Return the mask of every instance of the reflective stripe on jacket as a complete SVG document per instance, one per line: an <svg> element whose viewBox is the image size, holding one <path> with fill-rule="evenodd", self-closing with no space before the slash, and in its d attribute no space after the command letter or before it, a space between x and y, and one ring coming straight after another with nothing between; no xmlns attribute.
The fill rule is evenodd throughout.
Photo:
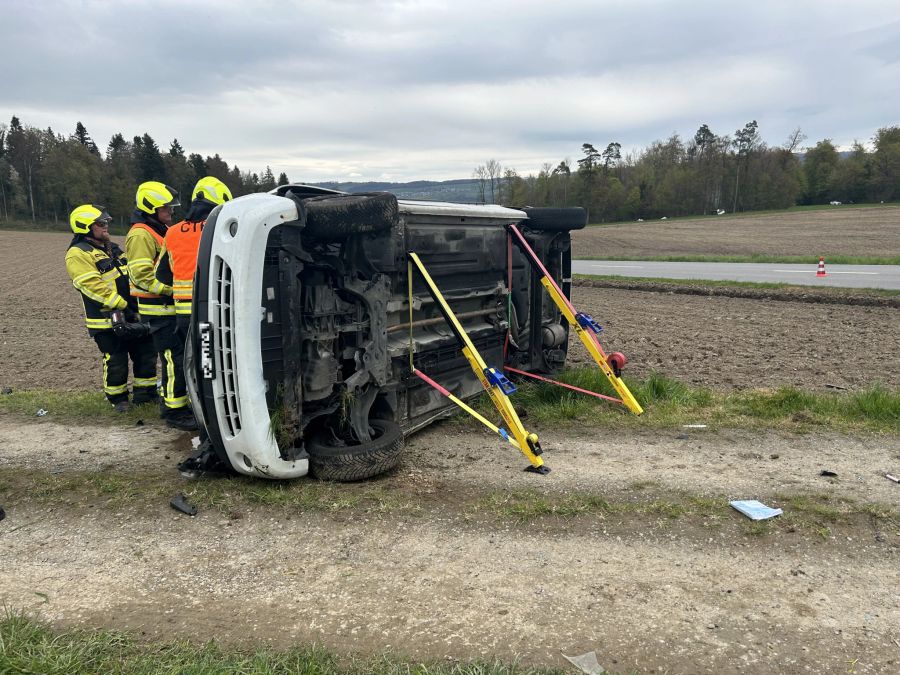
<svg viewBox="0 0 900 675"><path fill-rule="evenodd" d="M125 310L129 305L128 272L126 260L117 244L111 243L109 249L103 248L85 239L73 243L67 251L65 259L66 269L73 283L73 287L81 293L85 316L85 322L90 335L112 328L110 314L111 310Z"/></svg>
<svg viewBox="0 0 900 675"><path fill-rule="evenodd" d="M163 316L174 315L174 306L171 299L172 287L158 281L154 275L154 269L162 249L163 237L147 223L135 222L127 234L125 245L127 255L131 294L137 298L140 315L149 316Z"/></svg>

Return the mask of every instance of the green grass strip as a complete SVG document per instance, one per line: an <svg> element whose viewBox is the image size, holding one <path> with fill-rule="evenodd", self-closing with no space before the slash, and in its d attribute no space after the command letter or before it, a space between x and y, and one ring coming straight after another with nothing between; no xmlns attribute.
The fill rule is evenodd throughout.
<svg viewBox="0 0 900 675"><path fill-rule="evenodd" d="M675 279L656 277L645 277L614 275L574 274L573 278L577 280L600 280L629 283L640 283L672 285L690 287L752 288L766 290L791 290L801 293L809 293L813 284L805 285L790 284L782 282L752 282L727 280ZM894 297L900 295L900 290L888 289L856 288L823 286L815 287L816 294L827 295L846 296L848 292L857 295L884 297Z"/></svg>
<svg viewBox="0 0 900 675"><path fill-rule="evenodd" d="M495 490L481 497L474 507L476 511L482 511L521 523L530 523L544 519L570 519L582 516L609 518L614 516L623 523L642 522L657 518L702 520L737 521L744 525L752 525L729 506L729 498L723 495L702 495L683 490L670 491L655 483L635 483L630 486L630 497L624 500L588 492L545 493L532 489ZM827 494L776 495L767 498L767 502L784 509L785 513L766 528L750 529L746 534L764 534L777 530L801 529L821 536L825 530L835 526L851 526L860 519L886 527L895 528L900 525L900 513L888 505L870 502L863 503Z"/></svg>
<svg viewBox="0 0 900 675"><path fill-rule="evenodd" d="M622 406L549 384L522 379L512 400L516 407L528 411L526 426L535 428L560 423L596 428L623 427L666 428L688 423L705 423L713 427L788 428L805 430L811 427L827 428L842 431L866 431L880 433L900 433L900 390L887 388L879 384L854 392L817 393L786 386L773 390L755 390L724 392L692 387L656 372L641 380L624 377L627 385L646 411L644 415L634 417ZM155 405L140 406L125 414L115 413L101 393L28 390L0 396L0 411L47 421L90 424L103 423L132 427L138 419L155 420L159 415ZM555 379L577 387L609 396L617 397L608 380L596 367L582 367L562 371ZM475 407L492 420L496 413L486 396L476 400ZM40 408L50 411L45 417L35 417ZM464 422L469 417L463 414L459 419Z"/></svg>
<svg viewBox="0 0 900 675"><path fill-rule="evenodd" d="M900 390L890 390L876 384L860 392L817 393L786 387L770 390L754 390L729 393L690 387L676 380L654 373L642 380L624 378L627 386L645 410L642 416L631 415L622 405L607 402L550 384L519 380L517 393L511 398L516 407L527 412L525 427L537 429L554 425L583 425L585 429L604 428L669 428L691 423L705 423L711 428L782 428L804 431L814 428L882 433L900 433ZM568 384L609 396L617 396L605 376L597 368L576 368L561 372L555 379ZM487 397L478 401L479 411L488 416L496 416Z"/></svg>
<svg viewBox="0 0 900 675"><path fill-rule="evenodd" d="M48 390L22 390L0 395L0 412L14 414L39 419L80 423L87 424L120 422L131 427L140 419L150 420L159 418L158 404L147 404L132 407L128 413L117 413L101 392L90 392L80 391L68 392ZM46 415L38 415L41 410L47 411Z"/></svg>
<svg viewBox="0 0 900 675"><path fill-rule="evenodd" d="M226 647L213 640L198 646L187 641L141 642L124 632L81 630L55 632L48 625L8 609L0 622L0 673L39 673L43 675L83 675L101 673L113 675L230 675L237 673L244 675L335 675L339 674L408 675L545 675L568 672L563 670L528 668L500 662L428 663L411 662L389 655L374 657L343 657L318 646L297 647L285 650L269 648L245 649Z"/></svg>

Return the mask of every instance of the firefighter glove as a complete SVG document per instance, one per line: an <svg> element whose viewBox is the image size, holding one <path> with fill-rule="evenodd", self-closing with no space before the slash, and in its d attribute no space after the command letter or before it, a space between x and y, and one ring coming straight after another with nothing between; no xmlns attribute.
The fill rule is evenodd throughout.
<svg viewBox="0 0 900 675"><path fill-rule="evenodd" d="M139 322L130 322L126 320L124 311L116 310L111 313L112 328L115 335L123 340L130 340L139 339L145 337L150 333L150 325Z"/></svg>

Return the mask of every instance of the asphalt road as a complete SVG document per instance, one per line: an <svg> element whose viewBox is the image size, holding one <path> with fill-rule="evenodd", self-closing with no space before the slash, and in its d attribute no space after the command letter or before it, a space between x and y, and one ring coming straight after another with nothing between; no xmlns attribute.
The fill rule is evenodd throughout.
<svg viewBox="0 0 900 675"><path fill-rule="evenodd" d="M826 277L816 276L817 266L804 264L751 263L662 262L654 261L613 261L573 260L573 273L580 274L607 275L677 279L725 280L752 282L785 283L797 285L887 289L900 290L900 266L890 265L842 265L826 264Z"/></svg>

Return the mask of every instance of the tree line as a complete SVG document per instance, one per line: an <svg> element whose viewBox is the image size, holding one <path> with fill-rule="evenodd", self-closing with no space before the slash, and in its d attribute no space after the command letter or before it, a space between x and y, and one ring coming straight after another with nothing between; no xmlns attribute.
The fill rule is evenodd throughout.
<svg viewBox="0 0 900 675"><path fill-rule="evenodd" d="M135 207L135 191L142 181L157 180L174 187L185 205L189 202L192 189L199 178L211 175L223 181L235 196L270 190L289 181L283 171L276 180L270 166L261 174L241 171L237 165L231 167L217 154L205 157L196 153L187 154L176 138L164 152L147 132L128 141L121 133L113 134L103 153L80 120L76 125L74 133L68 136L54 132L51 128L42 130L23 123L14 115L9 124L0 124L0 220L67 221L70 211L79 204L92 202L104 205L120 226L126 226Z"/></svg>
<svg viewBox="0 0 900 675"><path fill-rule="evenodd" d="M610 142L604 147L584 142L579 159L544 164L537 174L523 175L493 159L473 170L481 202L523 206L582 206L588 210L590 222L600 222L786 208L798 204L884 202L900 200L900 126L882 127L873 135L871 151L857 141L847 153L840 153L828 138L800 152L805 136L797 128L781 146L769 147L762 139L755 119L729 135L717 135L705 123L686 141L676 134L634 153L623 154L620 142ZM217 154L208 157L186 151L175 138L164 152L148 133L127 140L121 133L114 134L102 152L80 120L71 135L35 128L13 116L9 124L0 123L0 220L65 221L74 206L89 201L104 204L120 225L127 225L138 183L156 179L176 188L185 204L197 179L210 174L225 182L235 196L269 190L289 182L285 172L276 177L269 166L261 175L231 166Z"/></svg>
<svg viewBox="0 0 900 675"><path fill-rule="evenodd" d="M601 151L593 143L583 143L580 160L545 163L537 174L522 175L493 159L474 169L481 202L514 205L549 206L581 206L588 210L590 223L787 208L796 205L826 204L836 200L843 203L884 202L900 200L900 126L878 128L873 138L871 151L857 141L848 153L840 153L829 138L800 152L805 136L797 128L781 146L769 147L762 139L755 119L730 135L717 135L704 123L687 142L676 133L664 141L656 141L637 153L623 155L619 142L610 142Z"/></svg>

